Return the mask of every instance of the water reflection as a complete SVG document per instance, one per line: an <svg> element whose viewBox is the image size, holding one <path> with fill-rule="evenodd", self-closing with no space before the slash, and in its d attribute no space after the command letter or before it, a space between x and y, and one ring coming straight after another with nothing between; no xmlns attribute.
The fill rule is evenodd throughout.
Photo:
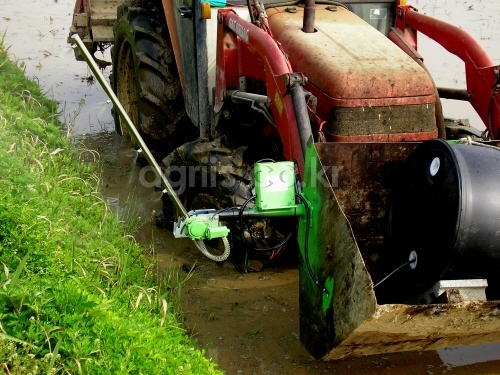
<svg viewBox="0 0 500 375"><path fill-rule="evenodd" d="M38 82L46 95L59 103L58 108L61 114L60 119L67 128L70 135L76 136L114 130L113 121L111 111L112 106L99 84L94 84L86 79L92 75L84 62L76 62L72 48L67 42L72 12L75 4L75 0L27 0L23 1L7 0L0 0L2 15L0 19L0 33L6 33L5 43L12 59L23 66L28 77ZM109 60L109 50L97 57ZM104 75L109 76L109 68Z"/></svg>
<svg viewBox="0 0 500 375"><path fill-rule="evenodd" d="M440 357L443 362L452 366L463 366L478 363L492 361L500 359L500 343L493 343L495 344L477 345L465 347L456 347L441 349L437 351Z"/></svg>

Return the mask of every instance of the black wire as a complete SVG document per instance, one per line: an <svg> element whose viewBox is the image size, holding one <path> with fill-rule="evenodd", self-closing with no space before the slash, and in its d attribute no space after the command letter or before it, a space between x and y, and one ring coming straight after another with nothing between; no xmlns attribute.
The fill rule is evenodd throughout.
<svg viewBox="0 0 500 375"><path fill-rule="evenodd" d="M374 288L381 284L396 272L405 266L415 262L418 259L413 259L406 262L398 267L386 276L376 284L372 287Z"/></svg>
<svg viewBox="0 0 500 375"><path fill-rule="evenodd" d="M248 175L251 170L253 170L254 166L258 163L265 162L271 162L276 163L276 161L274 159L270 158L264 158L262 159L261 159L252 164L250 167L248 167L245 173L242 177L242 179L245 179L247 175Z"/></svg>
<svg viewBox="0 0 500 375"><path fill-rule="evenodd" d="M322 290L323 293L329 296L330 294L326 288L321 284L319 280L314 274L311 267L309 259L308 243L309 241L309 230L311 219L310 209L306 200L302 196L297 194L296 197L298 197L304 205L306 210L306 225L305 234L304 253L306 266L309 274L312 279L317 287Z"/></svg>
<svg viewBox="0 0 500 375"><path fill-rule="evenodd" d="M249 202L255 199L257 195L253 195L244 202L239 211L239 216L240 232L241 240L249 247L253 250L259 252L266 252L276 250L280 248L290 240L294 232L295 231L291 231L282 241L275 245L271 247L262 249L254 247L252 244L250 244L244 235L243 222L243 212ZM253 235L252 238L253 240Z"/></svg>
<svg viewBox="0 0 500 375"><path fill-rule="evenodd" d="M274 159L270 158L264 158L262 159L261 159L256 162L252 165L252 167L256 165L255 164L263 162L271 162L276 163L276 161Z"/></svg>
<svg viewBox="0 0 500 375"><path fill-rule="evenodd" d="M250 201L254 200L256 197L256 195L253 195L246 200L240 208L239 213L239 225L241 241L247 245L249 247L255 249L255 247L250 244L246 239L245 234L244 236L243 216L243 212L246 207Z"/></svg>
<svg viewBox="0 0 500 375"><path fill-rule="evenodd" d="M305 261L308 272L317 287L323 291L328 297L330 294L326 288L321 284L319 280L314 274L311 267L309 259L309 251L308 247L309 237L309 231L311 220L311 216L310 209L307 202L301 195L297 194L296 197L304 204L306 211L306 219L305 240L304 249ZM285 244L291 237L294 231L290 232L288 236L278 244L271 247L267 249L262 249L256 248L249 243L246 239L243 228L243 212L249 202L255 199L257 195L253 195L246 200L240 208L239 213L240 234L242 242L246 243L246 245L256 251L260 251L265 252L275 250L279 248Z"/></svg>
<svg viewBox="0 0 500 375"><path fill-rule="evenodd" d="M238 207L234 206L233 207L229 207L222 209L221 209L217 211L211 216L210 221L212 221L215 217L216 216L223 212L235 209L238 209Z"/></svg>

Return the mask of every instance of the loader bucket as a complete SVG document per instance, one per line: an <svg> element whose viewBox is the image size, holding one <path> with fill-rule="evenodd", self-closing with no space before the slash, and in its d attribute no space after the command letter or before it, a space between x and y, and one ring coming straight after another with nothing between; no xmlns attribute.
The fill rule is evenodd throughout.
<svg viewBox="0 0 500 375"><path fill-rule="evenodd" d="M349 356L367 355L402 351L433 350L440 348L500 342L500 301L472 300L453 303L409 304L404 301L391 301L391 288L379 290L373 286L391 272L400 260L395 261L388 242L390 207L392 192L408 157L420 143L319 143L309 146L306 156L303 195L309 206L310 220L301 219L299 230L300 262L300 335L303 346L317 359L334 360Z"/></svg>

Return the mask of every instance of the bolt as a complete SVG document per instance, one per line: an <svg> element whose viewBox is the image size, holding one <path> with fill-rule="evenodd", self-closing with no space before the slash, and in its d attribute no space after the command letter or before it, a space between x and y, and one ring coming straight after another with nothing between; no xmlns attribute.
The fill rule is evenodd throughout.
<svg viewBox="0 0 500 375"><path fill-rule="evenodd" d="M330 259L333 258L334 252L334 248L332 244L328 244L326 248L326 254Z"/></svg>
<svg viewBox="0 0 500 375"><path fill-rule="evenodd" d="M230 120L232 118L231 113L230 111L226 110L223 111L223 116L225 120Z"/></svg>
<svg viewBox="0 0 500 375"><path fill-rule="evenodd" d="M327 6L326 9L330 11L335 12L338 10L337 6Z"/></svg>

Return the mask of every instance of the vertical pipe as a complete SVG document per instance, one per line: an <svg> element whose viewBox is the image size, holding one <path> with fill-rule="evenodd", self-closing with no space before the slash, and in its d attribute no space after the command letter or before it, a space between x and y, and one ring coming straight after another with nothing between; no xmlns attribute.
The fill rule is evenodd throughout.
<svg viewBox="0 0 500 375"><path fill-rule="evenodd" d="M304 8L303 25L303 32L308 33L314 33L315 9L315 0L305 0Z"/></svg>
<svg viewBox="0 0 500 375"><path fill-rule="evenodd" d="M301 146L304 158L305 158L307 147L313 142L313 138L309 116L303 90L301 85L297 81L291 85L290 91L292 99L295 112Z"/></svg>

